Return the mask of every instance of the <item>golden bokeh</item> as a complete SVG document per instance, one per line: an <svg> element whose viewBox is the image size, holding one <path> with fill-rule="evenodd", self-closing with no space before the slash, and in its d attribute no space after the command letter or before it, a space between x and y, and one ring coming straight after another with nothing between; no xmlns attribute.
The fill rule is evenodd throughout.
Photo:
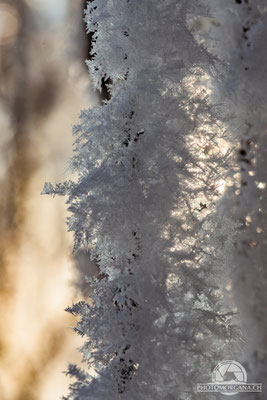
<svg viewBox="0 0 267 400"><path fill-rule="evenodd" d="M72 234L67 232L65 221L67 214L64 198L51 198L40 195L45 181L57 182L66 179L68 160L72 153L72 125L77 121L80 110L96 103L97 99L90 87L89 77L84 62L87 46L82 21L84 1L77 1L74 5L72 1L48 2L45 7L38 8L36 1L11 0L0 3L0 126L1 130L0 147L0 207L1 211L0 236L0 313L0 400L48 400L59 399L67 390L69 379L61 372L67 369L68 362L80 362L81 356L76 350L82 341L71 329L76 319L63 311L73 301L83 299L83 292L77 288L77 273L72 252Z"/></svg>

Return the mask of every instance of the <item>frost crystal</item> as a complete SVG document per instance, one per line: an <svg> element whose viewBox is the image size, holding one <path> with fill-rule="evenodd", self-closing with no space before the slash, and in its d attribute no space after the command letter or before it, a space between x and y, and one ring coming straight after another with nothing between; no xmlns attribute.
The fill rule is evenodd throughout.
<svg viewBox="0 0 267 400"><path fill-rule="evenodd" d="M203 45L201 33L196 30L197 21L201 19L207 23L213 19L210 1L166 0L127 1L95 0L88 3L86 13L87 31L93 33L93 46L88 64L94 87L100 90L102 80L111 79L111 100L101 106L81 112L79 124L74 127L76 138L72 168L78 175L78 180L54 186L46 184L44 193L67 195L70 214L68 225L75 235L74 250L87 249L99 266L103 280L88 280L94 288L92 305L81 302L68 308L69 312L81 316L75 330L87 338L82 349L86 372L70 364L68 373L77 379L70 387L68 400L106 399L149 400L197 400L196 383L207 381L207 375L219 360L234 358L240 335L239 329L231 322L232 313L223 302L222 291L230 265L234 237L238 224L221 205L226 184L231 177L234 158L231 147L234 140L229 130L230 112L220 95L225 93L223 85L228 78L228 71L221 54L212 53L212 39Z"/></svg>

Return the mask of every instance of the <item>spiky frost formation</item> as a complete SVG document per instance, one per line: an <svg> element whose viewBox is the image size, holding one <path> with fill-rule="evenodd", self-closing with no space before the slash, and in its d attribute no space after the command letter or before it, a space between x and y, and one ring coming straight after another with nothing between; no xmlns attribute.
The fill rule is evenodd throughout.
<svg viewBox="0 0 267 400"><path fill-rule="evenodd" d="M192 22L197 17L210 17L206 1L170 0L123 1L95 0L87 4L86 17L88 31L93 32L92 58L88 64L94 87L100 89L102 79L111 78L111 100L102 106L82 111L80 124L74 127L76 138L72 168L78 175L77 182L67 182L53 186L47 183L43 192L50 194L67 195L70 214L68 225L75 235L74 249L86 248L97 262L105 279L87 281L94 287L93 306L82 302L69 307L68 311L80 317L76 330L87 339L81 350L87 365L86 372L70 364L68 373L77 380L70 387L69 400L107 399L148 400L192 400L197 398L196 383L208 381L210 372L219 360L234 358L240 333L237 327L231 323L233 312L222 302L222 290L230 263L235 232L238 225L220 205L222 195L227 178L231 177L233 160L229 142L233 141L227 128L230 114L219 95L223 79L227 79L227 71L219 59L211 54L192 32Z"/></svg>

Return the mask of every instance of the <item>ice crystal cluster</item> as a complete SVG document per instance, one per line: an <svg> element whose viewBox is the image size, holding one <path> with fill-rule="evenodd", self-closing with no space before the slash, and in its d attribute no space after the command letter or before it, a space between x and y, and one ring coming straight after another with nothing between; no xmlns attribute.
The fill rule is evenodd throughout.
<svg viewBox="0 0 267 400"><path fill-rule="evenodd" d="M91 302L82 301L67 309L79 318L75 330L86 339L82 348L84 369L69 364L68 374L77 379L70 386L68 400L108 399L147 400L197 400L196 384L209 381L212 368L220 361L235 358L240 352L240 331L232 320L236 306L222 296L235 262L233 258L237 232L240 228L240 215L233 212L236 174L240 172L236 148L240 140L240 131L251 128L246 118L249 106L243 99L248 70L252 67L250 54L253 42L249 35L257 37L265 17L264 1L255 0L251 7L249 1L217 0L93 0L88 3L85 16L88 31L92 34L93 45L88 65L93 86L100 91L103 80L109 79L111 99L102 105L81 112L79 124L74 127L75 147L71 165L78 179L54 185L46 184L43 193L66 195L70 213L68 226L75 236L74 251L86 250L99 266L100 275L87 278L87 284L93 287ZM254 14L247 27L248 13ZM206 394L206 399L214 399L214 395Z"/></svg>
<svg viewBox="0 0 267 400"><path fill-rule="evenodd" d="M232 111L234 118L229 124L238 144L237 153L237 162L234 169L233 179L235 184L229 187L224 196L224 209L228 209L233 218L238 218L242 225L237 238L237 242L233 253L234 261L231 267L232 285L232 295L238 309L240 317L240 325L246 342L244 352L239 354L238 359L246 366L250 381L266 382L267 376L267 333L266 314L267 292L266 247L267 240L266 231L267 219L266 197L267 173L266 155L267 147L266 135L267 131L267 116L266 112L267 94L267 57L265 49L267 37L267 0L237 0L231 4L227 2L216 3L215 9L217 24L210 33L209 44L213 48L213 52L223 58L227 64L229 73L227 78L224 82L224 99ZM266 387L263 387L263 393L256 398L266 397Z"/></svg>

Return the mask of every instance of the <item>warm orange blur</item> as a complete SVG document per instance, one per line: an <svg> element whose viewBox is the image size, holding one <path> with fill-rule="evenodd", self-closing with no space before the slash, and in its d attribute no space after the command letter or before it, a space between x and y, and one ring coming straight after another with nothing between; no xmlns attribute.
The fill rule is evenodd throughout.
<svg viewBox="0 0 267 400"><path fill-rule="evenodd" d="M59 399L66 391L69 380L62 372L69 362L79 361L81 357L76 349L82 342L69 327L76 323L63 309L74 300L80 300L82 295L73 284L76 276L72 254L72 237L65 226L66 208L63 198L51 198L39 195L45 181L63 181L67 176L68 160L72 152L71 127L78 119L79 110L96 103L97 99L90 89L89 77L84 62L87 47L82 21L83 1L59 0L6 0L0 2L0 181L1 188L0 195L1 218L0 229L0 271L1 275L0 296L0 400L48 400Z"/></svg>

